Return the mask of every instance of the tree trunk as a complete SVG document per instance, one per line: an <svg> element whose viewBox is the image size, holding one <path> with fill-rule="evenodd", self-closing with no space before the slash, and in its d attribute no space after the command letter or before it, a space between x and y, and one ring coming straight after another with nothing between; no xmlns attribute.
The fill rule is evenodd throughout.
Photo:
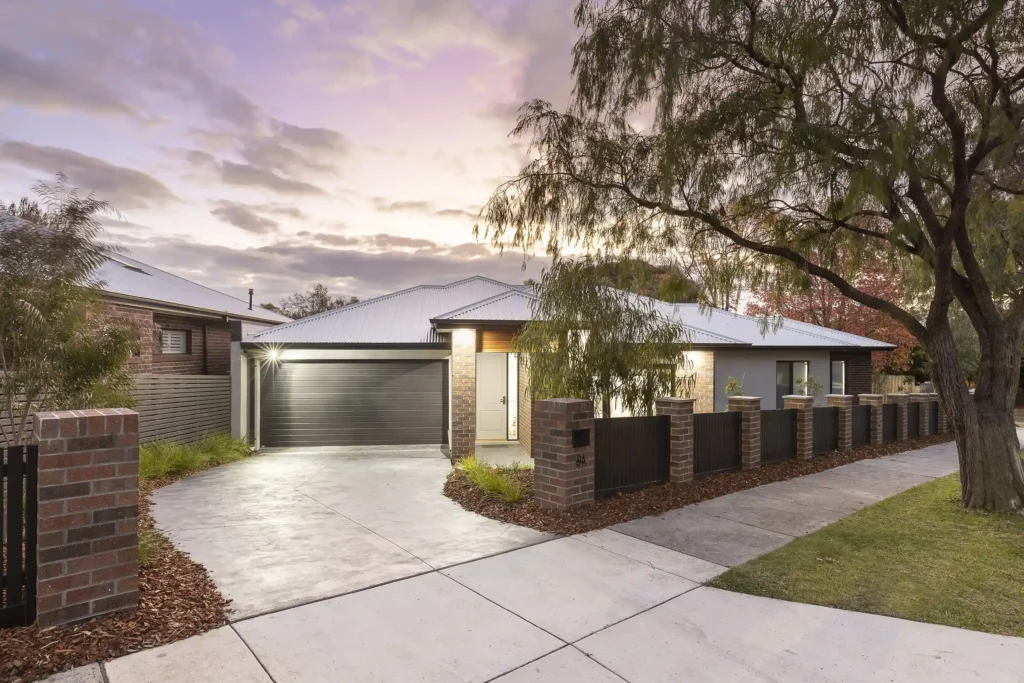
<svg viewBox="0 0 1024 683"><path fill-rule="evenodd" d="M968 508L1005 511L1021 511L1024 507L1024 471L1013 413L1020 369L1020 341L1000 331L989 331L987 343L983 343L979 379L974 396L968 392L951 331L947 324L931 331L927 344L941 402L951 422L958 450L963 505Z"/></svg>

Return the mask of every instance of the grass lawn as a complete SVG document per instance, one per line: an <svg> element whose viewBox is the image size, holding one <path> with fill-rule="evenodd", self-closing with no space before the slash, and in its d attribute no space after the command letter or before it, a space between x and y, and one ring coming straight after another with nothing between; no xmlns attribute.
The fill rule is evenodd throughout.
<svg viewBox="0 0 1024 683"><path fill-rule="evenodd" d="M964 511L961 507L958 475L949 476L906 491L727 572L709 585L739 592L1013 636L1024 637L1024 516Z"/></svg>

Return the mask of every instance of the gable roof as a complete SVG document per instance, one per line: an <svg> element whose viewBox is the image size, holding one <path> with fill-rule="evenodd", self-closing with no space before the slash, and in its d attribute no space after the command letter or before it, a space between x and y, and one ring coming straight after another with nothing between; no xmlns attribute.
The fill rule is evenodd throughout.
<svg viewBox="0 0 1024 683"><path fill-rule="evenodd" d="M371 299L279 326L254 335L250 341L261 343L309 344L394 344L398 345L431 344L443 345L447 340L438 334L431 322L431 318L511 291L518 291L514 286L481 276L475 276L446 285L421 285Z"/></svg>
<svg viewBox="0 0 1024 683"><path fill-rule="evenodd" d="M446 344L446 338L438 331L475 323L522 324L532 319L536 296L522 285L510 285L477 275L448 285L427 285L410 288L276 327L254 335L250 340L257 343L356 345L379 345ZM693 304L676 304L649 299L660 314L681 324L687 330L687 340L696 347L864 349L881 351L895 348L890 344L806 323L783 319L780 325L763 325L759 318Z"/></svg>
<svg viewBox="0 0 1024 683"><path fill-rule="evenodd" d="M247 302L127 257L119 255L108 260L96 271L96 277L104 283L102 289L109 295L151 305L161 305L226 316L230 318L276 324L292 320L285 316L259 307L250 310Z"/></svg>

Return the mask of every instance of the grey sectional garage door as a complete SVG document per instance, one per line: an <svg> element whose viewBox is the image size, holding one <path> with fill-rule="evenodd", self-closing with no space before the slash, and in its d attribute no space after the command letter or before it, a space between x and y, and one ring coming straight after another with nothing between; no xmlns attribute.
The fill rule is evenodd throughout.
<svg viewBox="0 0 1024 683"><path fill-rule="evenodd" d="M447 361L414 361L285 362L263 376L261 384L261 443L265 446L323 446L441 444L447 441Z"/></svg>

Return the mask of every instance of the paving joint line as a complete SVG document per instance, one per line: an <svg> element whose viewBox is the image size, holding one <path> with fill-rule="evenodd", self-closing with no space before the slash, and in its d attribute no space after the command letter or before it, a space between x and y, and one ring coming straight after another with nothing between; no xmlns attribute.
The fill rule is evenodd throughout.
<svg viewBox="0 0 1024 683"><path fill-rule="evenodd" d="M243 644L266 674L268 678L272 683L276 683L276 680L267 667L249 644L244 637L234 626L234 624L228 624L231 629Z"/></svg>

